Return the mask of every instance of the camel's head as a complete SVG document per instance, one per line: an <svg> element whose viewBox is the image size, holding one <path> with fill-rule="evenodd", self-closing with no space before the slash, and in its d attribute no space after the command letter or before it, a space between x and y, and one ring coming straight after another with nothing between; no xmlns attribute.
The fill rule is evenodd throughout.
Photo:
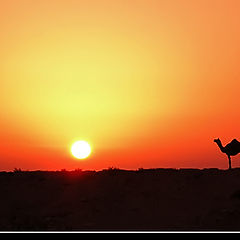
<svg viewBox="0 0 240 240"><path fill-rule="evenodd" d="M221 142L219 138L215 139L214 138L214 142L219 143Z"/></svg>

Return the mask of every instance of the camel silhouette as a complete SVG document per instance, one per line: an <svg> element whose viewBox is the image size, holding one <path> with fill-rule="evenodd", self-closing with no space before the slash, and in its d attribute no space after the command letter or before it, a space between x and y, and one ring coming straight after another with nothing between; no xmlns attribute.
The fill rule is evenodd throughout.
<svg viewBox="0 0 240 240"><path fill-rule="evenodd" d="M228 156L229 164L229 169L231 169L231 156L234 156L238 154L239 152L240 154L240 142L235 139L234 139L228 144L224 147L223 146L220 139L218 138L219 139L214 139L214 142L216 142L221 151L227 155Z"/></svg>

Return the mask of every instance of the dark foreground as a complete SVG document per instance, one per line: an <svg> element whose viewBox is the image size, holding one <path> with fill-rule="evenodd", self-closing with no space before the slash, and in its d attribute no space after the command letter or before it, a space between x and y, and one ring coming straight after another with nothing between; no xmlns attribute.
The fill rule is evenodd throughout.
<svg viewBox="0 0 240 240"><path fill-rule="evenodd" d="M128 171L113 169L98 172L90 171L85 172L77 171L67 172L63 171L55 172L0 172L0 231L90 231L96 230L115 231L147 231L151 230L158 231L164 230L169 231L196 231L206 230L229 231L240 230L240 168L229 171L214 169L197 170L193 169L183 169L179 170L169 169L153 169L134 171Z"/></svg>

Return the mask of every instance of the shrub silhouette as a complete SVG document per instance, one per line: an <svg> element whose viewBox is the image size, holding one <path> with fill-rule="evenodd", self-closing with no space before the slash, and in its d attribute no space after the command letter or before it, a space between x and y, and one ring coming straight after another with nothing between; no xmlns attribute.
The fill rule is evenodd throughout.
<svg viewBox="0 0 240 240"><path fill-rule="evenodd" d="M13 172L15 173L19 173L22 172L21 168L14 168Z"/></svg>

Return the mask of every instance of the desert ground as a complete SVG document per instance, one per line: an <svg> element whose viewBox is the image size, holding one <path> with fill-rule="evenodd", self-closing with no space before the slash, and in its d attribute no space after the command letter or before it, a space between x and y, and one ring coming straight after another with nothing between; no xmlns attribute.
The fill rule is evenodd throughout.
<svg viewBox="0 0 240 240"><path fill-rule="evenodd" d="M79 170L71 171L57 171L53 172L43 171L22 171L0 172L0 231L240 231L240 169L225 170L213 169L141 169L134 171L110 168L102 171L83 171Z"/></svg>

